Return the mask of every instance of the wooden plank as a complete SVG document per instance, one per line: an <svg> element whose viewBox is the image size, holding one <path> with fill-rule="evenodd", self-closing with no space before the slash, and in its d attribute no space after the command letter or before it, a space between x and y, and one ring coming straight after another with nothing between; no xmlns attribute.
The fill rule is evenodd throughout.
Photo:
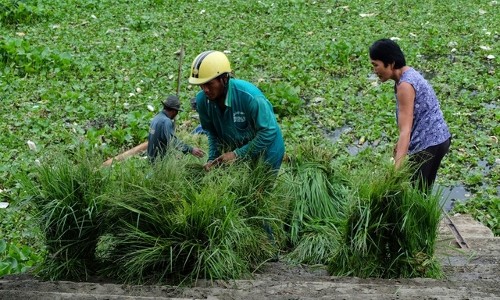
<svg viewBox="0 0 500 300"><path fill-rule="evenodd" d="M458 245L463 249L468 249L470 248L464 238L460 233L458 229L445 211L443 209L444 221L445 223L451 231Z"/></svg>

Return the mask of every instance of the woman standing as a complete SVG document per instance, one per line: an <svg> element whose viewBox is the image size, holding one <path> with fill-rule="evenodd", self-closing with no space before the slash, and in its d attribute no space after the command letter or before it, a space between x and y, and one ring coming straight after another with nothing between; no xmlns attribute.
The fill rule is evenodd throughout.
<svg viewBox="0 0 500 300"><path fill-rule="evenodd" d="M396 96L396 118L399 130L399 137L394 150L394 157L396 168L400 168L407 154L410 161L417 169L412 180L423 190L430 189L434 182L442 159L449 149L451 136L432 86L414 69L406 65L405 57L399 46L393 41L389 39L382 39L375 42L369 49L370 57L374 72L382 82L392 79L395 83L394 88Z"/></svg>

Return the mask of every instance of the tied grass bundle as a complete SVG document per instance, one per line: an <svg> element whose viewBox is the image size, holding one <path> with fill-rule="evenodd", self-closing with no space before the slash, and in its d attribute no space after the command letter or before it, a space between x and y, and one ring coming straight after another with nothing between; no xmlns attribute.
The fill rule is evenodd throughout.
<svg viewBox="0 0 500 300"><path fill-rule="evenodd" d="M314 223L305 223L299 240L291 252L287 254L287 259L293 262L309 264L325 264L327 261L340 246L338 237L340 234L336 219L330 218L322 220L317 219L310 221Z"/></svg>
<svg viewBox="0 0 500 300"><path fill-rule="evenodd" d="M436 278L441 276L440 266L434 257L434 249L439 221L441 217L439 199L438 195L426 195L414 188L409 182L410 175L408 170L395 171L391 164L375 170L366 169L355 176L359 181L352 186L357 186L357 193L347 216L346 226L343 230L341 246L329 262L329 270L331 274L339 276L346 276L394 278L427 277Z"/></svg>
<svg viewBox="0 0 500 300"><path fill-rule="evenodd" d="M367 164L363 169L349 173L328 161L318 161L318 157L328 157L327 149L316 148L309 154L314 156L308 161L306 151L283 168L283 173L278 176L261 163L236 163L205 172L195 157L172 154L152 165L144 160L129 160L105 169L100 169L100 163L87 158L97 156L81 153L48 161L38 170L31 185L32 199L40 212L39 217L45 236L48 256L41 267L42 275L51 279L85 279L93 275L103 275L113 280L131 283L179 283L202 279L232 279L248 277L263 263L276 255L285 241L289 241L290 251L285 257L289 262L327 265L333 275L352 275L362 277L439 277L440 269L434 258L434 247L440 215L438 195L424 195L409 184L409 173L405 171L394 172L393 165Z"/></svg>
<svg viewBox="0 0 500 300"><path fill-rule="evenodd" d="M300 149L300 153L292 165L289 176L289 181L293 191L294 199L291 209L290 224L290 242L293 250L286 256L289 260L300 263L319 264L325 263L339 246L340 225L344 218L344 214L347 189L343 186L343 182L340 170L334 166L330 165L330 161L319 161L318 158L328 158L331 152L327 149L317 145L306 145Z"/></svg>
<svg viewBox="0 0 500 300"><path fill-rule="evenodd" d="M100 256L108 266L103 272L107 276L131 283L152 283L169 281L176 283L204 278L209 280L242 278L251 274L259 265L273 254L274 249L261 225L263 218L259 215L250 215L254 203L244 198L239 186L243 185L250 189L244 194L247 198L251 190L260 190L248 183L251 181L260 186L260 181L247 178L253 173L243 171L245 167L236 165L214 170L193 181L185 172L193 172L193 164L187 164L188 160L179 160L167 158L157 165L147 181L140 184L132 182L120 184L122 190L116 190L106 197L107 219L111 222L107 236L101 247ZM135 179L125 176L122 180Z"/></svg>
<svg viewBox="0 0 500 300"><path fill-rule="evenodd" d="M44 231L48 256L41 268L42 274L51 279L85 280L94 275L103 275L113 280L135 283L154 282L182 282L200 279L232 279L250 276L264 261L274 256L277 250L274 240L270 239L263 225L279 228L281 220L273 214L279 215L282 204L266 203L281 198L271 196L276 174L271 177L268 169L252 168L245 164L227 166L207 173L189 156L169 155L153 165L144 160L129 160L105 169L100 169L101 161L98 156L85 153L78 157L58 156L53 161L44 163L36 175L36 181L30 182L30 193L40 212L39 219ZM95 161L87 158L96 157Z"/></svg>
<svg viewBox="0 0 500 300"><path fill-rule="evenodd" d="M262 160L234 165L230 170L229 176L233 178L228 188L228 192L235 195L235 200L243 209L242 214L254 227L263 228L267 233L272 243L277 247L282 244L286 239L283 220L287 216L292 196L292 192L290 188L278 175L275 170L270 169L268 165Z"/></svg>
<svg viewBox="0 0 500 300"><path fill-rule="evenodd" d="M101 233L103 218L99 197L104 193L108 179L104 171L99 168L101 160L97 157L80 150L73 157L58 155L49 159L35 171L34 181L24 183L33 195L32 200L38 210L38 219L45 239L47 256L39 269L39 275L52 280L63 279L72 279L79 280L86 279L95 273L99 267L94 255L96 245Z"/></svg>

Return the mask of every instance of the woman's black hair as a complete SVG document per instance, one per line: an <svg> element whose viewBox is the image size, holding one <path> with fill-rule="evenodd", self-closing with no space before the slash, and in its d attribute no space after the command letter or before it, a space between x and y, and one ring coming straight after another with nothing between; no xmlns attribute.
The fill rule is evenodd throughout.
<svg viewBox="0 0 500 300"><path fill-rule="evenodd" d="M398 44L392 40L388 39L380 39L373 43L369 49L369 55L372 60L379 60L383 62L385 67L386 67L390 64L394 63L394 68L399 69L405 66L406 64L405 58L403 53Z"/></svg>

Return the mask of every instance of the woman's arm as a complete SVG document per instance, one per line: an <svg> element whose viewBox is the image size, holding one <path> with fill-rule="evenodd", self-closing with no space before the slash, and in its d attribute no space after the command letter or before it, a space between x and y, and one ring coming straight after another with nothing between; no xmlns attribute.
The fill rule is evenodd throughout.
<svg viewBox="0 0 500 300"><path fill-rule="evenodd" d="M398 120L399 136L398 141L396 145L394 157L396 169L402 165L407 154L410 142L411 132L413 124L413 117L415 97L415 91L412 85L406 82L401 82L397 87L397 98L399 111L398 116Z"/></svg>

